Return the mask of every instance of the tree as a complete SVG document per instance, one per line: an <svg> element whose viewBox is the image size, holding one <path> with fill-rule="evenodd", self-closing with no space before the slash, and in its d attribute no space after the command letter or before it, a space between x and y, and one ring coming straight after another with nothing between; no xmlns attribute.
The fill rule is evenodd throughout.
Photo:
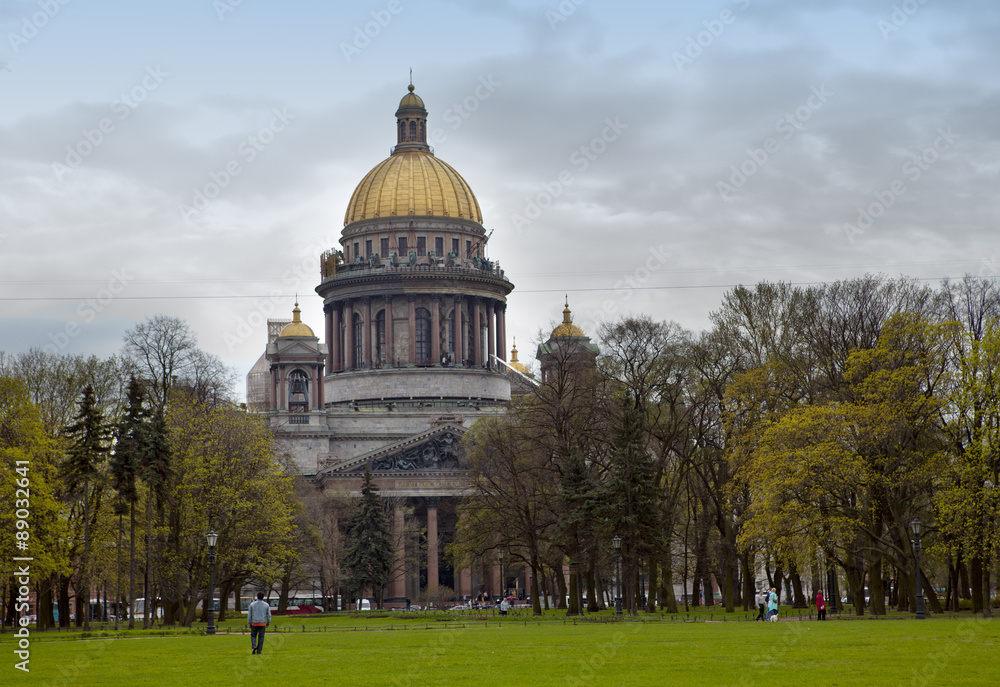
<svg viewBox="0 0 1000 687"><path fill-rule="evenodd" d="M110 464L110 470L112 486L116 491L121 502L127 504L130 521L129 552L129 591L128 595L129 621L129 629L134 629L135 569L135 528L136 522L135 511L139 495L137 483L142 467L148 463L153 440L150 422L145 409L145 394L139 381L131 375L127 395L127 408L117 427L115 447Z"/></svg>
<svg viewBox="0 0 1000 687"><path fill-rule="evenodd" d="M70 494L82 496L84 516L83 521L84 551L80 575L80 589L84 606L80 607L81 596L78 592L78 609L82 610L84 631L90 631L90 614L89 603L90 581L89 575L90 557L90 533L91 523L90 512L92 497L97 499L95 514L99 511L100 495L103 489L101 469L110 449L108 427L100 410L97 406L92 386L88 384L85 388L74 423L65 429L65 434L73 440L63 467L63 476ZM92 495L90 488L91 483L94 487Z"/></svg>
<svg viewBox="0 0 1000 687"><path fill-rule="evenodd" d="M0 375L0 503L8 505L0 511L0 546L17 556L31 557L32 580L36 581L38 596L38 622L40 629L53 626L51 578L69 572L70 566L64 550L57 544L66 538L67 523L56 495L58 478L57 461L59 455L52 439L45 430L38 411L20 380ZM0 559L0 578L14 588L15 563L10 555ZM14 605L10 604L3 622L11 626L14 621ZM27 517L18 517L22 508L27 510ZM27 528L17 525L19 521L27 522Z"/></svg>
<svg viewBox="0 0 1000 687"><path fill-rule="evenodd" d="M388 583L393 561L393 548L390 530L377 486L373 483L370 468L366 464L362 488L360 510L350 532L350 541L344 563L347 570L351 589L362 592L366 589L370 589L380 609L382 605L383 591Z"/></svg>

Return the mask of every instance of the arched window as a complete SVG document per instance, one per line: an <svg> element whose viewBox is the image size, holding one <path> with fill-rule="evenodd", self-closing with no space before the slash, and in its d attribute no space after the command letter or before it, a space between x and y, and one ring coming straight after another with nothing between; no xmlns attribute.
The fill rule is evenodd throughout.
<svg viewBox="0 0 1000 687"><path fill-rule="evenodd" d="M360 314L354 312L353 316L354 354L354 365L356 369L362 368L364 364L363 347L363 321Z"/></svg>
<svg viewBox="0 0 1000 687"><path fill-rule="evenodd" d="M288 375L288 411L294 413L304 413L308 411L309 407L309 390L308 375L300 369L296 369Z"/></svg>
<svg viewBox="0 0 1000 687"><path fill-rule="evenodd" d="M382 309L376 316L375 323L376 328L375 343L375 366L379 367L389 364L385 359L386 349L386 310Z"/></svg>
<svg viewBox="0 0 1000 687"><path fill-rule="evenodd" d="M426 139L425 134L425 127L424 122L420 122L419 127L419 142L425 142Z"/></svg>
<svg viewBox="0 0 1000 687"><path fill-rule="evenodd" d="M399 138L400 142L406 142L406 122L399 122Z"/></svg>
<svg viewBox="0 0 1000 687"><path fill-rule="evenodd" d="M417 131L416 122L410 120L409 125L409 134L410 140L417 140Z"/></svg>
<svg viewBox="0 0 1000 687"><path fill-rule="evenodd" d="M433 363L431 348L431 316L429 311L425 308L417 308L415 313L416 321L416 340L415 344L416 352L416 364L427 365Z"/></svg>

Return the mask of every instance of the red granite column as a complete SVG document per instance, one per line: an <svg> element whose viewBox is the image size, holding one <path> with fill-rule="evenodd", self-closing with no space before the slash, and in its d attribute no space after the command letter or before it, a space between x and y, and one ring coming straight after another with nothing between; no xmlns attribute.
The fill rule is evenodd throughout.
<svg viewBox="0 0 1000 687"><path fill-rule="evenodd" d="M482 353L481 330L480 325L481 319L481 298L475 298L471 320L472 320L472 330L473 354L472 359L475 366L482 366Z"/></svg>
<svg viewBox="0 0 1000 687"><path fill-rule="evenodd" d="M352 301L348 300L344 302L344 312L345 336L344 355L345 369L353 369L355 365L354 356L354 335L353 326L354 322L353 313Z"/></svg>
<svg viewBox="0 0 1000 687"><path fill-rule="evenodd" d="M363 308L363 330L362 334L363 338L363 367L370 368L372 364L371 357L371 298L365 298Z"/></svg>
<svg viewBox="0 0 1000 687"><path fill-rule="evenodd" d="M453 314L455 342L455 349L454 353L457 365L464 366L465 352L463 332L462 301L460 296L454 297L454 310Z"/></svg>
<svg viewBox="0 0 1000 687"><path fill-rule="evenodd" d="M392 575L390 589L389 597L406 598L405 579L405 564L404 511L400 508L395 508L394 534L396 541Z"/></svg>
<svg viewBox="0 0 1000 687"><path fill-rule="evenodd" d="M326 369L333 369L333 364L332 360L333 350L332 342L333 338L333 308L332 304L324 304L325 322L325 338L328 349L326 359Z"/></svg>
<svg viewBox="0 0 1000 687"><path fill-rule="evenodd" d="M282 363L280 366L279 364L278 381L278 388L279 392L278 399L278 408L281 410L287 410L288 406L287 401L287 392L285 374L286 374L285 367Z"/></svg>
<svg viewBox="0 0 1000 687"><path fill-rule="evenodd" d="M487 329L487 350L488 354L487 363L489 366L493 366L493 358L496 354L496 333L494 319L494 310L493 301L489 300L486 305Z"/></svg>
<svg viewBox="0 0 1000 687"><path fill-rule="evenodd" d="M416 363L416 338L415 295L408 295L408 364L412 365Z"/></svg>
<svg viewBox="0 0 1000 687"><path fill-rule="evenodd" d="M438 365L441 357L440 330L440 297L436 295L432 297L431 318L432 316L431 329L431 347L432 363Z"/></svg>
<svg viewBox="0 0 1000 687"><path fill-rule="evenodd" d="M277 366L272 366L270 369L270 387L269 410L275 410L278 408L277 401L278 387L279 383Z"/></svg>
<svg viewBox="0 0 1000 687"><path fill-rule="evenodd" d="M428 504L427 509L427 568L428 572L427 579L427 589L430 594L439 584L438 539L438 514L437 507L438 501L435 497L427 500Z"/></svg>
<svg viewBox="0 0 1000 687"><path fill-rule="evenodd" d="M342 352L343 332L341 326L341 304L335 301L331 306L332 336L330 339L331 355L331 363L328 369L330 373L340 372L343 368Z"/></svg>
<svg viewBox="0 0 1000 687"><path fill-rule="evenodd" d="M391 366L395 363L394 342L394 333L392 303L393 299L391 295L384 297L386 315L385 319L386 337L386 365Z"/></svg>

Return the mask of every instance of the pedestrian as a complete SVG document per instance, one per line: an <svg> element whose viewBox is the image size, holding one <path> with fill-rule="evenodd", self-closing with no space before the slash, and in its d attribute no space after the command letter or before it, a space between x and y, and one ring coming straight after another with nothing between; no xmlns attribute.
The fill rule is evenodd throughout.
<svg viewBox="0 0 1000 687"><path fill-rule="evenodd" d="M755 596L755 602L758 609L758 613L754 621L765 621L766 602L763 590L757 589Z"/></svg>
<svg viewBox="0 0 1000 687"><path fill-rule="evenodd" d="M767 603L767 620L773 622L777 622L778 618L778 595L775 588L773 586L768 594Z"/></svg>
<svg viewBox="0 0 1000 687"><path fill-rule="evenodd" d="M825 600L822 589L818 589L816 595L815 601L819 620L826 620L826 605Z"/></svg>
<svg viewBox="0 0 1000 687"><path fill-rule="evenodd" d="M509 608L509 602L505 597L500 604L500 615L506 616Z"/></svg>
<svg viewBox="0 0 1000 687"><path fill-rule="evenodd" d="M256 600L250 604L248 612L248 624L250 627L250 631L252 654L261 654L264 641L265 629L270 622L271 618L271 613L269 604L265 601L263 592L258 592Z"/></svg>

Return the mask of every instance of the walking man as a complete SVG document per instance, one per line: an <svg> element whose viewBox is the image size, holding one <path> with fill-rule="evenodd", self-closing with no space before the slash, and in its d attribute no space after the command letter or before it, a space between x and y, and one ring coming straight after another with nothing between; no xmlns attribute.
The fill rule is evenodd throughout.
<svg viewBox="0 0 1000 687"><path fill-rule="evenodd" d="M265 630L271 619L271 613L269 604L265 601L263 592L258 592L257 596L257 600L251 603L248 612L248 623L250 627L250 631L252 654L261 654L264 641Z"/></svg>
<svg viewBox="0 0 1000 687"><path fill-rule="evenodd" d="M758 613L754 620L757 621L765 621L765 616L766 604L764 591L758 589L755 596L755 602L758 609Z"/></svg>

